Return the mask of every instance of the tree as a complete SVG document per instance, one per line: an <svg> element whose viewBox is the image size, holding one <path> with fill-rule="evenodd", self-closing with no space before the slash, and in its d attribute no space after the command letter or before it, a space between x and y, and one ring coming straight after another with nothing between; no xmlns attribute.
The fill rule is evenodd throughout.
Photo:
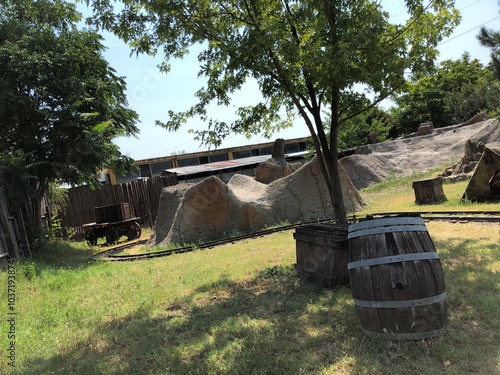
<svg viewBox="0 0 500 375"><path fill-rule="evenodd" d="M3 153L2 162L4 171L26 170L21 187L14 174L2 174L3 186L18 186L16 191L29 193L24 196L32 198L34 211L30 218L29 227L35 233L41 225L40 200L46 192L50 182L57 181L72 184L97 184L96 170L104 166L111 166L118 170L131 164L132 160L123 156L111 141L118 136L136 134L138 130L136 126L137 114L126 107L125 86L123 78L118 77L102 56L103 49L102 37L95 32L78 30L76 24L81 18L75 7L60 0L0 0L0 149Z"/></svg>
<svg viewBox="0 0 500 375"><path fill-rule="evenodd" d="M467 120L481 111L493 111L498 110L500 89L499 84L494 82L493 76L489 68L484 66L476 59L471 59L470 54L464 53L461 59L443 61L433 74L424 75L420 74L412 76L412 82L407 85L405 92L394 100L399 106L393 111L398 123L398 129L400 133L408 133L416 131L420 123L432 121L435 127L440 127L460 123Z"/></svg>
<svg viewBox="0 0 500 375"><path fill-rule="evenodd" d="M406 0L409 17L405 24L391 24L379 2L364 0L341 1L315 0L126 0L117 11L110 0L86 0L88 4L92 3L94 14L91 21L113 32L129 44L136 53L165 53L163 71L168 72L170 59L184 57L193 45L201 45L204 49L198 56L200 67L199 75L206 77L208 83L195 94L200 102L184 112L176 113L171 110L169 121L157 123L174 132L191 117L198 116L207 123L207 129L194 134L204 143L220 145L223 138L232 133L250 135L262 133L267 136L278 130L292 125L293 116L298 113L311 133L326 184L330 193L335 218L342 223L347 222L341 189L337 156L337 137L340 125L371 108L397 90L403 84L405 70L419 71L430 67L437 53L436 45L457 24L459 17L452 0L434 0L427 5L421 0ZM207 104L231 105L230 94L241 88L247 79L257 80L264 100L258 104L236 109L238 118L230 124L207 117ZM323 121L323 111L328 112L330 132L328 136ZM362 85L365 91L355 91L355 85Z"/></svg>
<svg viewBox="0 0 500 375"><path fill-rule="evenodd" d="M496 75L496 78L500 80L500 32L496 32L482 27L478 36L477 36L480 41L482 45L488 47L492 49L491 58L492 59L491 64Z"/></svg>
<svg viewBox="0 0 500 375"><path fill-rule="evenodd" d="M371 143L384 141L390 138L390 132L396 125L395 119L389 114L377 107L375 107L367 111L346 122L339 130L338 141L339 149L343 150L357 146L365 145ZM377 139L372 139L370 135L375 135Z"/></svg>

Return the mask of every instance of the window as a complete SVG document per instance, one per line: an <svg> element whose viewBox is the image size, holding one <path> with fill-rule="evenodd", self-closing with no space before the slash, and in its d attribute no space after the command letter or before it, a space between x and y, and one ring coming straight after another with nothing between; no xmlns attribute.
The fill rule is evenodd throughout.
<svg viewBox="0 0 500 375"><path fill-rule="evenodd" d="M221 161L225 161L229 160L227 153L222 153L218 154L210 155L209 158L210 163L221 162Z"/></svg>
<svg viewBox="0 0 500 375"><path fill-rule="evenodd" d="M120 173L116 174L116 180L117 184L125 183L128 182L135 181L139 175L139 168L135 167L132 167L132 171L128 172L123 176Z"/></svg>
<svg viewBox="0 0 500 375"><path fill-rule="evenodd" d="M165 169L169 169L173 168L173 164L171 160L167 160L169 161L165 161L151 164L150 165L152 176L160 176Z"/></svg>
<svg viewBox="0 0 500 375"><path fill-rule="evenodd" d="M299 149L299 145L296 143L292 143L290 144L286 144L284 149L284 153L287 154L296 153L300 151Z"/></svg>
<svg viewBox="0 0 500 375"><path fill-rule="evenodd" d="M209 162L209 157L207 156L202 156L200 157L199 158L199 163L200 165L204 164L208 164Z"/></svg>
<svg viewBox="0 0 500 375"><path fill-rule="evenodd" d="M178 166L181 167L192 166L199 165L199 161L197 157L193 158L190 158L178 159Z"/></svg>
<svg viewBox="0 0 500 375"><path fill-rule="evenodd" d="M263 147L265 148L260 148L260 155L272 155L272 153L273 147Z"/></svg>
<svg viewBox="0 0 500 375"><path fill-rule="evenodd" d="M239 151L234 151L233 154L233 159L238 159L242 158L251 157L252 156L252 152L249 150L243 150Z"/></svg>
<svg viewBox="0 0 500 375"><path fill-rule="evenodd" d="M144 164L146 165L141 165L139 166L140 170L140 176L143 177L151 177L151 172L150 165L148 164Z"/></svg>

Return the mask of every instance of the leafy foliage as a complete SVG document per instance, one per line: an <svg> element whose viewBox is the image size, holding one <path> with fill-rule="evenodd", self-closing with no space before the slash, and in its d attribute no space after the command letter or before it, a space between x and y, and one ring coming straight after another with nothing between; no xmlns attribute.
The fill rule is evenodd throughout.
<svg viewBox="0 0 500 375"><path fill-rule="evenodd" d="M45 163L36 170L35 176L42 186L55 179L74 184L95 182L96 167L126 161L111 140L118 136L135 134L138 130L135 126L137 115L126 107L125 84L122 77L117 77L102 56L103 47L101 43L102 37L94 32L77 30L75 24L81 18L72 5L58 0L26 1L2 1L0 17L0 143L2 150L12 152L21 150L33 161Z"/></svg>
<svg viewBox="0 0 500 375"><path fill-rule="evenodd" d="M51 205L52 212L57 214L63 211L66 207L69 199L68 195L68 191L66 188L62 187L55 181L50 183L49 183L47 191L47 197Z"/></svg>
<svg viewBox="0 0 500 375"><path fill-rule="evenodd" d="M470 54L464 54L460 60L447 60L441 63L434 73L429 75L414 75L411 83L407 84L406 93L396 98L396 103L400 106L394 112L399 124L398 129L400 133L408 133L416 131L420 123L432 121L435 127L447 126L465 121L483 110L494 111L500 108L500 85L494 81L491 71L488 67L484 67L477 59L471 59Z"/></svg>
<svg viewBox="0 0 500 375"><path fill-rule="evenodd" d="M376 107L359 115L343 124L339 130L338 148L344 150L353 147L387 140L391 137L389 135L391 131L396 125L395 119L389 114Z"/></svg>
<svg viewBox="0 0 500 375"><path fill-rule="evenodd" d="M3 151L5 152L0 153L0 184L5 190L7 200L13 205L18 206L27 198L34 198L38 195L32 185L36 178L34 175L37 168L42 163L29 163L30 155L26 155L22 150L17 150L11 153Z"/></svg>
<svg viewBox="0 0 500 375"><path fill-rule="evenodd" d="M118 77L103 57L102 37L95 32L78 30L75 25L81 18L74 5L58 0L5 0L0 2L0 148L13 162L21 156L30 176L18 181L26 181L38 199L46 192L49 183L55 180L72 184L98 184L95 177L97 168L109 166L119 170L131 165L132 160L122 155L112 141L115 137L134 135L139 131L136 126L137 114L126 107L125 84L123 78Z"/></svg>
<svg viewBox="0 0 500 375"><path fill-rule="evenodd" d="M207 84L196 93L199 102L184 112L170 111L170 119L156 122L170 131L177 131L190 117L199 117L207 123L207 129L193 132L202 142L218 146L232 132L246 135L261 134L270 137L274 132L291 125L294 115L299 114L310 131L330 195L337 220L346 222L337 161L337 133L340 125L371 108L379 102L401 88L407 68L415 72L430 68L437 53L436 44L450 33L460 19L453 0L436 0L429 3L419 0L406 0L409 19L403 24L392 24L379 2L366 0L342 1L290 0L199 0L195 1L161 0L126 0L118 11L111 0L86 0L93 5L94 15L90 21L110 30L130 44L135 52L155 54L161 51L166 56L162 69L168 72L170 59L183 58L193 45L203 45L203 50L198 56L200 66L199 75L205 77ZM257 81L263 98L262 102L252 106L244 106L236 109L238 118L230 124L207 116L207 106L211 103L227 106L231 105L231 94L240 89L248 78ZM328 138L322 119L324 111L330 119ZM354 85L363 84L367 91L355 91Z"/></svg>

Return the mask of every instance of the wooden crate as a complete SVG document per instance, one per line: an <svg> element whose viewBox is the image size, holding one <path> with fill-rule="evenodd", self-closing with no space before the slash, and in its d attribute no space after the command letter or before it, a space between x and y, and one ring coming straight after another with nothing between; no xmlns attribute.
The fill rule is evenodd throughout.
<svg viewBox="0 0 500 375"><path fill-rule="evenodd" d="M442 185L442 178L440 177L431 179L423 180L413 182L413 187L415 194L415 200L417 204L437 203L446 200Z"/></svg>
<svg viewBox="0 0 500 375"><path fill-rule="evenodd" d="M301 277L308 280L321 282L327 286L333 286L340 285L349 286L349 276L347 268L348 260L348 246L347 235L348 231L347 226L331 224L312 224L297 228L294 237L296 241L296 252L297 262L294 266Z"/></svg>
<svg viewBox="0 0 500 375"><path fill-rule="evenodd" d="M95 213L96 223L117 222L132 219L134 216L133 207L128 203L124 202L119 204L97 207L95 207L94 211Z"/></svg>

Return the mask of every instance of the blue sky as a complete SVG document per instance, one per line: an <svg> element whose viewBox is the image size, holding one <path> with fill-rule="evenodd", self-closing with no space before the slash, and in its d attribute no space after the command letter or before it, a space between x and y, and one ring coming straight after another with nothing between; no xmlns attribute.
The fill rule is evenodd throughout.
<svg viewBox="0 0 500 375"><path fill-rule="evenodd" d="M200 142L193 140L193 135L188 133L188 129L204 129L204 124L195 118L190 121L176 133L171 133L155 125L155 120L167 121L169 110L184 111L197 102L193 94L204 85L203 78L198 79L197 51L193 51L190 55L182 60L173 62L171 71L168 75L160 74L157 66L162 60L161 56L153 57L143 55L130 57L130 48L111 34L105 33L105 44L108 48L104 56L119 75L126 77L129 106L139 114L139 122L140 133L137 138L120 138L115 141L123 153L137 160L156 157L167 156L174 152L193 152L205 150L206 146L200 146ZM480 45L476 38L481 25L498 30L500 26L500 6L498 0L456 0L456 7L462 12L462 22L448 39L443 41L439 47L440 53L438 60L457 59L465 52L469 52L473 58L477 58L485 65L490 61L490 50ZM250 82L240 92L233 95L233 105L238 106L255 104L260 98L258 86ZM386 0L381 3L389 13L393 22L403 21L406 16L402 0ZM292 138L309 136L309 132L301 119L297 117L293 127L275 135L273 138ZM261 136L247 139L243 136L232 135L222 144L222 148L265 142L269 141ZM214 105L209 110L209 115L220 120L230 121L234 116L234 107L218 107ZM90 13L83 4L77 3L78 9L86 16Z"/></svg>

